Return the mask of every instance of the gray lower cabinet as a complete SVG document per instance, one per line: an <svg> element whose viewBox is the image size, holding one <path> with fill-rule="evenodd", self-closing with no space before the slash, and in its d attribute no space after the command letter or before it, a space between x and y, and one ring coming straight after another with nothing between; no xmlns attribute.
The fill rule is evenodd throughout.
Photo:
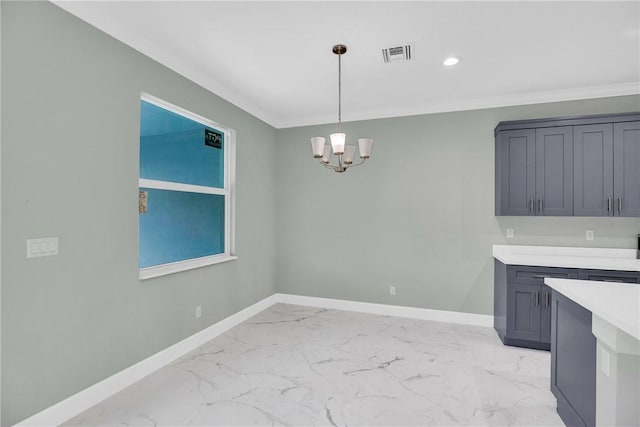
<svg viewBox="0 0 640 427"><path fill-rule="evenodd" d="M623 216L640 217L640 113L506 122L499 123L495 130L496 141L495 180L495 214L517 216Z"/></svg>
<svg viewBox="0 0 640 427"><path fill-rule="evenodd" d="M578 279L578 269L571 269L546 267L506 265L495 259L494 290L494 326L502 342L507 345L546 350L550 350L551 332L551 289L544 284L544 278L548 277Z"/></svg>
<svg viewBox="0 0 640 427"><path fill-rule="evenodd" d="M541 332L541 327L539 303L540 285L534 285L507 283L507 338L510 340L524 340L534 342L540 342Z"/></svg>
<svg viewBox="0 0 640 427"><path fill-rule="evenodd" d="M530 266L506 265L495 259L494 264L494 327L503 343L507 345L547 350L551 349L552 333L552 318L551 289L543 283L546 277L632 283L640 283L640 272L616 271Z"/></svg>
<svg viewBox="0 0 640 427"><path fill-rule="evenodd" d="M542 349L549 349L551 328L550 300L551 294L551 289L545 285L508 284L507 297L507 341L513 345L517 345Z"/></svg>
<svg viewBox="0 0 640 427"><path fill-rule="evenodd" d="M596 339L592 332L592 315L590 311L558 292L552 290L551 307L551 390L557 400L557 412L567 426L596 426ZM577 276L582 280L590 280L640 284L640 272L580 269Z"/></svg>
<svg viewBox="0 0 640 427"><path fill-rule="evenodd" d="M575 427L580 426L595 426L596 408L596 339L591 330L591 312L554 290L552 296L552 323L553 327L551 335L551 390L557 400L557 412L567 426Z"/></svg>

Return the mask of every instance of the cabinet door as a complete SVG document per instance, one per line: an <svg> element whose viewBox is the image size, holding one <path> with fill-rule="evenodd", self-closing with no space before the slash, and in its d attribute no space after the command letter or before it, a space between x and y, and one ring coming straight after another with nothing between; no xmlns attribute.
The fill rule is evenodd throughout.
<svg viewBox="0 0 640 427"><path fill-rule="evenodd" d="M536 129L535 159L535 176L536 214L548 216L573 216L573 133L571 125L564 127L557 127Z"/></svg>
<svg viewBox="0 0 640 427"><path fill-rule="evenodd" d="M613 124L596 124L595 125L575 126L573 130L574 158L574 216L608 216L613 215Z"/></svg>
<svg viewBox="0 0 640 427"><path fill-rule="evenodd" d="M557 292L552 291L552 330L551 353L551 390L557 400L557 409L558 413L567 426L595 426L596 392L596 338L592 333L591 312Z"/></svg>
<svg viewBox="0 0 640 427"><path fill-rule="evenodd" d="M615 214L619 216L640 217L640 122L625 122L614 124L614 182Z"/></svg>
<svg viewBox="0 0 640 427"><path fill-rule="evenodd" d="M509 283L507 291L507 336L511 338L532 341L540 341L540 285L529 285L513 284Z"/></svg>
<svg viewBox="0 0 640 427"><path fill-rule="evenodd" d="M540 288L540 341L544 343L551 343L551 295L552 291L551 288L546 285L542 285Z"/></svg>
<svg viewBox="0 0 640 427"><path fill-rule="evenodd" d="M535 192L535 130L530 129L500 132L496 141L496 215L533 215L533 200Z"/></svg>

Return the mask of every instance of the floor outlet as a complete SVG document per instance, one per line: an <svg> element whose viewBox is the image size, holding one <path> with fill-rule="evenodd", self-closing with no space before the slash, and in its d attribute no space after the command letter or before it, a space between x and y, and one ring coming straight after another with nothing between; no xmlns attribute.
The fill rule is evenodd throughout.
<svg viewBox="0 0 640 427"><path fill-rule="evenodd" d="M394 286L390 286L389 288L389 292L391 296L395 296L396 294L396 287Z"/></svg>
<svg viewBox="0 0 640 427"><path fill-rule="evenodd" d="M202 308L201 306L197 306L195 309L195 316L196 318L200 318L202 315Z"/></svg>

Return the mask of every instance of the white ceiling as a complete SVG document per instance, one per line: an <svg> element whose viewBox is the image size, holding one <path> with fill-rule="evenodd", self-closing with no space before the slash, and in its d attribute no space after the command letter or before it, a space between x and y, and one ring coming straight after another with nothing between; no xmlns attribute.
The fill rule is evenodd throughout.
<svg viewBox="0 0 640 427"><path fill-rule="evenodd" d="M345 43L349 49L343 60L343 121L356 120L478 108L640 93L640 2L510 1L495 2L473 1L410 2L388 1L293 1L285 2L263 1L125 1L55 1L54 3L274 126L280 128L337 121L337 58L330 50L335 43ZM383 64L381 48L405 43L414 43L414 61ZM461 62L453 68L445 68L441 63L449 55L460 56Z"/></svg>

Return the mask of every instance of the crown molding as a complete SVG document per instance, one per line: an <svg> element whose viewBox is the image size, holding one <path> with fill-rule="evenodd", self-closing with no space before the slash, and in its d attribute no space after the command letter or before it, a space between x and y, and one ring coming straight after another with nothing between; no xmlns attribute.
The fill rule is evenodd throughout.
<svg viewBox="0 0 640 427"><path fill-rule="evenodd" d="M461 111L496 108L514 106L590 99L640 94L640 82L630 82L618 84L577 88L562 90L524 93L465 100L460 102L438 103L427 103L404 108L395 108L350 112L347 119L342 122L348 122L410 116ZM305 120L278 121L272 125L279 129L336 123L336 116L321 116L311 117Z"/></svg>

